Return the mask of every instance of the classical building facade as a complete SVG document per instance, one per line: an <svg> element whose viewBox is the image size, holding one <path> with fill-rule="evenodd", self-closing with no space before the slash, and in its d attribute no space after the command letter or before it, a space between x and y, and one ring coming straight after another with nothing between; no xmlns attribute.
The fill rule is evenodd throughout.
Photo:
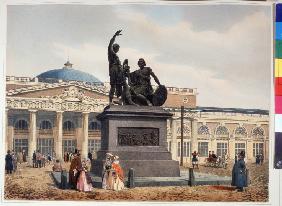
<svg viewBox="0 0 282 206"><path fill-rule="evenodd" d="M82 156L86 157L88 152L95 152L99 150L101 141L100 124L96 117L108 103L109 84L101 82L93 76L72 68L72 64L67 62L62 69L51 70L43 73L34 78L6 76L6 149L18 151L26 150L30 158L34 150L39 150L45 154L51 154L57 158L62 158L65 151L71 152L77 147L81 152ZM204 161L209 151L215 151L219 156L226 152L232 159L241 150L245 150L248 161L253 161L256 154L264 154L265 159L268 159L269 135L269 118L268 111L230 108L218 108L198 107L196 103L197 89L167 87L168 91L168 99L163 107L174 115L168 122L168 149L172 154L173 159L180 160L180 107L185 106L184 119L184 163L190 163L192 151L198 151L200 155L200 161Z"/></svg>

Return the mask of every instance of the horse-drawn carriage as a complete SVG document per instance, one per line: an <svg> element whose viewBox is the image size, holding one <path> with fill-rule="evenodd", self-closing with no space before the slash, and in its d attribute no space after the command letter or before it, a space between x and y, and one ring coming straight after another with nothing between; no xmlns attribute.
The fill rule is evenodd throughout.
<svg viewBox="0 0 282 206"><path fill-rule="evenodd" d="M210 157L206 158L205 162L205 166L210 167L223 168L227 168L227 164L228 162L226 158L223 158L219 156L217 157Z"/></svg>

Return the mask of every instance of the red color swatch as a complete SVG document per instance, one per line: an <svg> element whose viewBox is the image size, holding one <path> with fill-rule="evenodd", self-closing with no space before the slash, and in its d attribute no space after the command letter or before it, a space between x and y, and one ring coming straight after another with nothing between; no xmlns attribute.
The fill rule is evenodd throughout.
<svg viewBox="0 0 282 206"><path fill-rule="evenodd" d="M282 96L275 96L275 113L278 114L282 114Z"/></svg>
<svg viewBox="0 0 282 206"><path fill-rule="evenodd" d="M278 96L282 96L282 77L276 77L275 80L275 95Z"/></svg>

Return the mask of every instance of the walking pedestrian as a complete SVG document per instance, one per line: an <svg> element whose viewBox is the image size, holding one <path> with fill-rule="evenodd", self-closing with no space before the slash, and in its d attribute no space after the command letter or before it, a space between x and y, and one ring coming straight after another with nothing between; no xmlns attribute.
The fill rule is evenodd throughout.
<svg viewBox="0 0 282 206"><path fill-rule="evenodd" d="M12 174L13 168L13 163L12 156L10 150L9 151L8 149L7 154L5 158L5 169L7 173L8 174Z"/></svg>
<svg viewBox="0 0 282 206"><path fill-rule="evenodd" d="M243 192L243 188L247 186L247 182L246 167L244 159L245 157L245 152L243 151L242 150L238 156L238 162L236 158L235 161L235 163L233 167L232 174L232 186L236 186L236 190L237 188L239 192Z"/></svg>
<svg viewBox="0 0 282 206"><path fill-rule="evenodd" d="M23 158L23 162L27 162L27 155L25 150L22 150Z"/></svg>
<svg viewBox="0 0 282 206"><path fill-rule="evenodd" d="M199 169L198 164L198 154L195 150L192 154L192 165L194 170L195 165L197 168L198 169Z"/></svg>
<svg viewBox="0 0 282 206"><path fill-rule="evenodd" d="M50 153L48 153L47 156L48 163L50 166L50 164L52 160Z"/></svg>
<svg viewBox="0 0 282 206"><path fill-rule="evenodd" d="M35 168L37 164L36 163L36 152L34 150L32 158L33 165L33 168Z"/></svg>
<svg viewBox="0 0 282 206"><path fill-rule="evenodd" d="M13 168L13 172L16 172L17 168L17 155L13 150L12 155L12 160Z"/></svg>

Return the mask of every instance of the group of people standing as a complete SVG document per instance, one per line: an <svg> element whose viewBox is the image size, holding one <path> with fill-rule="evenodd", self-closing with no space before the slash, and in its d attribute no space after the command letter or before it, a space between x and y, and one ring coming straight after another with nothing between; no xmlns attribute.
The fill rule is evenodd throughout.
<svg viewBox="0 0 282 206"><path fill-rule="evenodd" d="M81 155L77 149L73 155L73 158L70 165L69 174L69 184L71 189L75 189L79 191L87 192L92 191L93 187L92 186L92 180L89 173L91 165L91 161L85 159L81 160ZM106 153L106 160L104 166L104 170L102 178L102 188L110 190L120 190L124 189L124 173L119 163L119 157L111 154L112 153Z"/></svg>
<svg viewBox="0 0 282 206"><path fill-rule="evenodd" d="M262 165L264 161L264 157L263 154L257 154L256 157L256 165Z"/></svg>
<svg viewBox="0 0 282 206"><path fill-rule="evenodd" d="M52 158L50 154L48 152L47 157L38 150L37 153L35 150L33 153L32 160L33 164L33 168L38 168L45 167L46 161L50 164L50 163L52 160Z"/></svg>
<svg viewBox="0 0 282 206"><path fill-rule="evenodd" d="M21 163L27 162L27 156L25 150L21 151L23 152L17 152L19 153L12 151L8 150L5 159L5 169L7 174L11 174L17 170L17 165L18 163L23 164Z"/></svg>
<svg viewBox="0 0 282 206"><path fill-rule="evenodd" d="M81 160L81 156L79 150L76 149L73 155L73 157L71 161L69 172L69 182L71 189L76 189L79 191L87 192L92 191L92 181L89 173L91 165L91 163L85 159Z"/></svg>
<svg viewBox="0 0 282 206"><path fill-rule="evenodd" d="M110 153L106 153L106 160L104 166L104 170L102 178L102 187L103 189L114 190L118 191L124 189L124 173L119 163L119 157Z"/></svg>
<svg viewBox="0 0 282 206"><path fill-rule="evenodd" d="M73 152L64 152L64 157L63 155L64 162L71 162L73 158L74 154L73 156Z"/></svg>

